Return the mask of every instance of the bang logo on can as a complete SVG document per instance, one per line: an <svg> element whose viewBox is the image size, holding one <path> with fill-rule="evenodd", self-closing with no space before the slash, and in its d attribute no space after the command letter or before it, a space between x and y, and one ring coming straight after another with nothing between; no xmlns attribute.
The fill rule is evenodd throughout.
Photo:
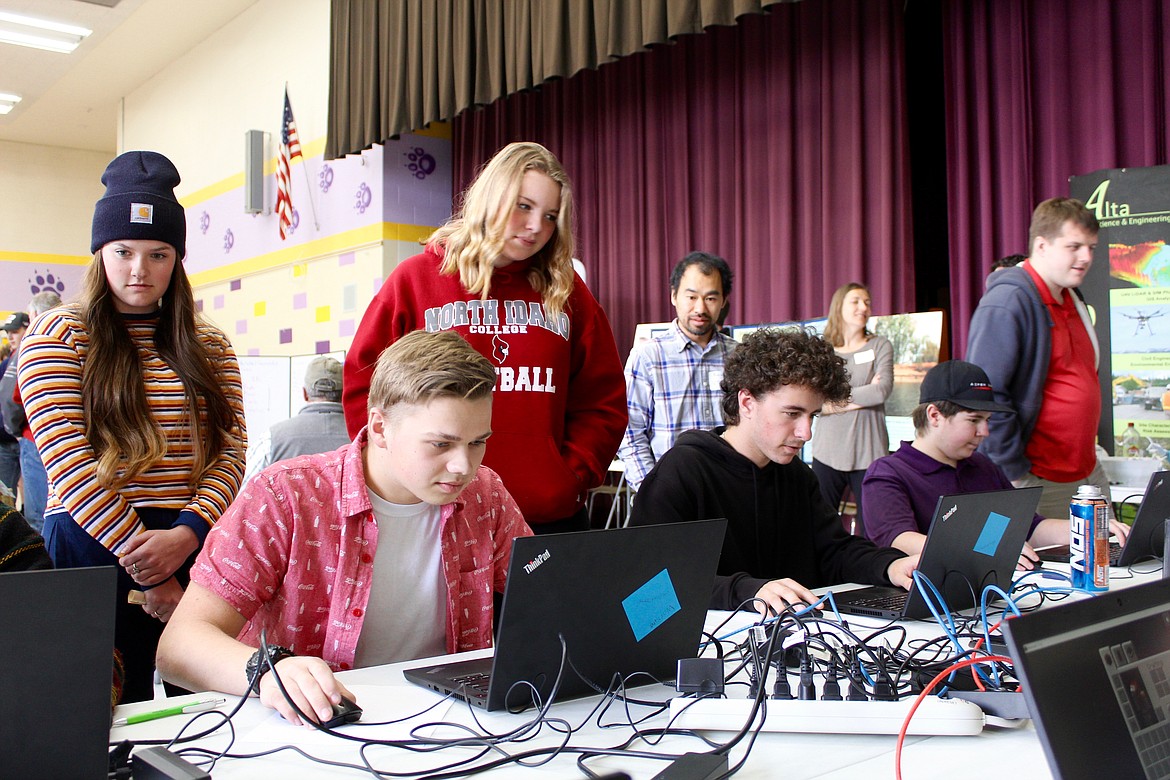
<svg viewBox="0 0 1170 780"><path fill-rule="evenodd" d="M1072 585L1074 589L1092 592L1108 591L1109 575L1109 532L1107 504L1099 488L1093 485L1081 485L1070 503L1070 564Z"/></svg>

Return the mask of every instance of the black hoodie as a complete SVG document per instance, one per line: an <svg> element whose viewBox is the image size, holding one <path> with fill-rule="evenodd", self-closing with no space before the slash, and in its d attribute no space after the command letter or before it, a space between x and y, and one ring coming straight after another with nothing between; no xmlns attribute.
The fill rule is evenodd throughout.
<svg viewBox="0 0 1170 780"><path fill-rule="evenodd" d="M849 582L890 585L885 570L904 553L846 533L837 513L822 499L817 479L808 466L796 458L789 464L768 463L761 469L720 437L723 427L713 431L685 431L644 480L634 500L631 524L640 525L724 518L728 521L710 608L732 610L752 598L767 581L788 577L810 589Z"/></svg>

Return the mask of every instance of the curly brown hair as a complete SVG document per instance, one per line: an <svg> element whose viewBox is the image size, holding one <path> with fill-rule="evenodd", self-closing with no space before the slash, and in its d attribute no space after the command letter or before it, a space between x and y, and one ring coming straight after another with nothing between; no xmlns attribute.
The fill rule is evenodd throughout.
<svg viewBox="0 0 1170 780"><path fill-rule="evenodd" d="M849 400L851 389L844 360L836 355L831 345L812 330L801 328L767 328L750 333L726 360L720 386L722 393L721 407L726 425L739 425L739 391L746 388L756 399L783 386L793 385L806 387L823 396L826 402L840 403Z"/></svg>

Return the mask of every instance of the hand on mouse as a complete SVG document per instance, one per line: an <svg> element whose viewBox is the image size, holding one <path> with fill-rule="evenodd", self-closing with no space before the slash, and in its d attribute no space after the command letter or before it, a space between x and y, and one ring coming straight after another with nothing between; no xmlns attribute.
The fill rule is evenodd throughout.
<svg viewBox="0 0 1170 780"><path fill-rule="evenodd" d="M340 703L333 705L333 717L329 720L322 723L322 728L331 729L343 725L359 721L364 711L350 698L343 696Z"/></svg>
<svg viewBox="0 0 1170 780"><path fill-rule="evenodd" d="M357 698L336 679L325 661L319 658L307 656L293 656L279 661L275 668L289 696L299 709L318 723L324 723L335 718L334 706L341 704L343 697L355 703ZM293 724L311 726L303 721L286 700L275 680L273 673L269 671L260 678L260 699L263 704L278 711L287 720Z"/></svg>

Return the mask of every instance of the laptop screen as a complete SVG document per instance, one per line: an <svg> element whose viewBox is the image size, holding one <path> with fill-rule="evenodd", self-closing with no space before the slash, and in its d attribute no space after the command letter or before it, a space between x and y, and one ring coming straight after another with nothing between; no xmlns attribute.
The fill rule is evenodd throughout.
<svg viewBox="0 0 1170 780"><path fill-rule="evenodd" d="M90 780L107 775L115 612L116 570L108 567L0 573L0 611L6 624L0 635L0 734L4 735L0 751L0 776Z"/></svg>
<svg viewBox="0 0 1170 780"><path fill-rule="evenodd" d="M1152 474L1121 557L1117 564L1121 566L1128 566L1145 558L1162 556L1164 548L1164 523L1170 516L1170 472L1160 471Z"/></svg>
<svg viewBox="0 0 1170 780"><path fill-rule="evenodd" d="M1170 580L1159 580L1010 619L1004 624L1009 646L1051 769L1059 778L1170 778Z"/></svg>
<svg viewBox="0 0 1170 780"><path fill-rule="evenodd" d="M558 700L599 693L618 675L641 673L629 684L638 685L674 677L677 661L697 653L727 521L721 519L519 538L515 539L486 700L475 702L492 710L527 707L536 695L543 702L554 696ZM444 662L437 665L404 670L407 680L443 692L465 692L469 673L479 676L481 661Z"/></svg>

